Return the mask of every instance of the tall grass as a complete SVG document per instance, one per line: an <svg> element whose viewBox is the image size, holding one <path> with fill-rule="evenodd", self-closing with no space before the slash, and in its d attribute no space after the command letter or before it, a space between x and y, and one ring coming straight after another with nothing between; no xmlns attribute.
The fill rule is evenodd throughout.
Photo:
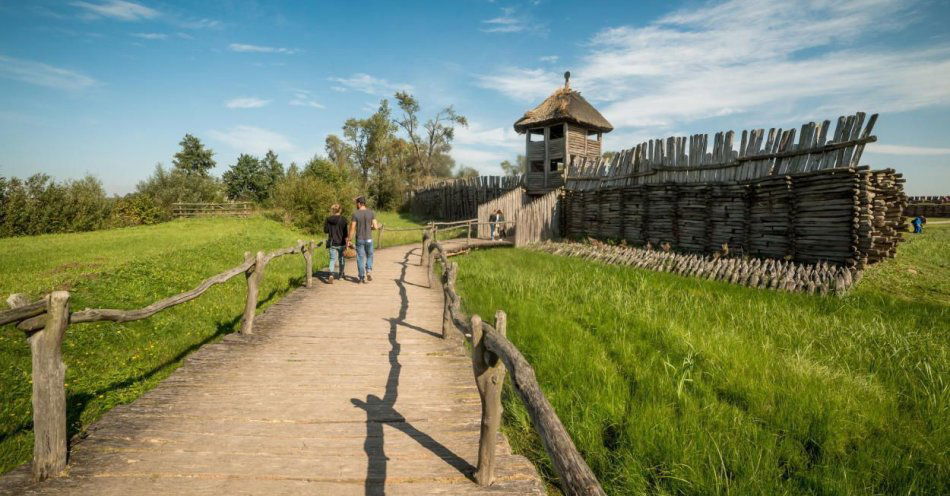
<svg viewBox="0 0 950 496"><path fill-rule="evenodd" d="M241 263L245 251L270 250L295 244L296 240L310 237L257 216L249 219L220 218L179 220L163 224L94 232L0 239L0 296L19 291L35 297L55 289L71 290L71 308L102 307L127 309L140 307L195 286L201 280ZM136 322L79 324L69 327L63 346L64 360L67 366L67 411L70 434L77 433L115 405L129 403L169 375L190 351L238 329L246 293L246 282L238 276L227 283L216 286L197 299ZM32 446L31 413L31 371L29 347L22 333L11 326L2 326L0 334L0 474L30 459ZM261 291L259 308L264 308L303 283L306 268L300 254L278 258L268 264ZM326 266L327 251L319 249L313 264L316 270ZM396 214L380 213L384 223L395 222ZM383 241L387 246L400 240L390 238Z"/></svg>
<svg viewBox="0 0 950 496"><path fill-rule="evenodd" d="M460 257L459 287L467 312L489 317L497 309L508 311L508 334L534 366L543 390L609 494L897 494L950 494L950 403L948 347L950 311L950 229L934 227L902 246L897 259L870 269L861 284L845 297L781 293L518 250L491 250ZM550 478L552 471L521 403L506 390L506 431L516 448L537 461Z"/></svg>

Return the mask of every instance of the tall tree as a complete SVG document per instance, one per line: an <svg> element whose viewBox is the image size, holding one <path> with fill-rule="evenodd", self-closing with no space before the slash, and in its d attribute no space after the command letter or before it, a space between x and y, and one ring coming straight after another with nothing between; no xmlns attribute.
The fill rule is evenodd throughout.
<svg viewBox="0 0 950 496"><path fill-rule="evenodd" d="M247 154L241 154L238 158L237 162L226 171L223 176L226 192L229 198L262 202L268 199L271 184L270 174L259 159Z"/></svg>
<svg viewBox="0 0 950 496"><path fill-rule="evenodd" d="M515 160L515 164L507 160L501 162L500 167L506 176L517 176L524 173L526 169L526 158L523 154L518 154Z"/></svg>
<svg viewBox="0 0 950 496"><path fill-rule="evenodd" d="M376 113L365 119L348 118L343 127L343 134L352 151L352 158L359 168L364 188L369 182L371 171L380 172L385 164L387 156L395 136L396 125L391 120L391 111L387 100L383 98Z"/></svg>
<svg viewBox="0 0 950 496"><path fill-rule="evenodd" d="M467 126L467 119L456 112L452 106L445 107L420 126L420 120L419 113L421 108L417 100L407 92L400 91L395 94L395 98L399 107L403 113L402 118L395 122L406 132L411 147L414 163L410 173L418 184L423 178L433 176L434 157L441 155L447 155L451 149L451 143L454 139L455 126Z"/></svg>
<svg viewBox="0 0 950 496"><path fill-rule="evenodd" d="M216 163L212 158L214 153L211 149L205 148L198 138L190 134L186 134L182 141L179 143L182 148L179 152L175 154L173 162L174 167L187 173L207 176L209 170L215 167Z"/></svg>
<svg viewBox="0 0 950 496"><path fill-rule="evenodd" d="M276 187L277 183L284 178L285 172L283 164L278 159L278 155L269 149L265 156L261 161L261 167L264 172L268 176L267 193L268 198L272 198Z"/></svg>
<svg viewBox="0 0 950 496"><path fill-rule="evenodd" d="M473 178L479 176L479 171L471 167L465 166L460 167L455 176L456 178L463 179Z"/></svg>

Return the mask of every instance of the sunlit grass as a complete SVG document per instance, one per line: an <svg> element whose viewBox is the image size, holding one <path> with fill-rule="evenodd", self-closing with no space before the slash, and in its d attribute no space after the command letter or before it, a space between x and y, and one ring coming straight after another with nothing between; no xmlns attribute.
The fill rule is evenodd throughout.
<svg viewBox="0 0 950 496"><path fill-rule="evenodd" d="M871 268L857 288L843 298L759 290L521 250L491 250L460 257L459 286L467 312L488 317L497 309L508 311L508 334L535 367L541 386L609 494L789 494L948 494L950 473L947 461L950 444L950 364L947 357L950 310L950 226L933 226L901 247L898 259ZM538 462L549 477L553 473L521 403L509 390L505 395L506 430L515 447Z"/></svg>

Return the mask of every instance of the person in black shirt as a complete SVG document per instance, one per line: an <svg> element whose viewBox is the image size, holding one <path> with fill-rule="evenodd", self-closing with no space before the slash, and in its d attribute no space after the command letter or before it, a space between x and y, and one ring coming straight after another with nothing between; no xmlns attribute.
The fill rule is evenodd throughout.
<svg viewBox="0 0 950 496"><path fill-rule="evenodd" d="M344 268L345 262L344 251L347 245L348 237L347 239L348 230L347 219L340 214L341 208L339 204L333 204L331 208L330 216L325 220L324 231L328 236L326 244L329 250L329 270L330 274L327 283L332 284L334 280L334 270L337 260L339 263L339 272L337 278L344 279Z"/></svg>

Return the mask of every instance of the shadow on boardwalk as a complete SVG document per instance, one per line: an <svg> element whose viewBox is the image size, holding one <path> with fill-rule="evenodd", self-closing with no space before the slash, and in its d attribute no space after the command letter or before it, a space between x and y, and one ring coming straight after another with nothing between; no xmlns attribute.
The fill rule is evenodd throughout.
<svg viewBox="0 0 950 496"><path fill-rule="evenodd" d="M388 461L385 451L384 425L389 425L413 439L473 481L475 467L430 436L414 427L395 409L398 393L401 365L398 360L401 347L397 335L400 326L437 337L442 335L434 332L405 322L409 305L406 288L406 274L410 254L417 250L408 251L400 263L402 267L399 278L395 280L399 290L401 302L398 317L388 319L390 324L388 337L391 347L389 354L390 368L383 398L373 395L368 395L365 401L355 398L351 399L352 404L366 412L366 439L364 443L364 451L367 457L367 474L365 482L365 496L384 496Z"/></svg>

